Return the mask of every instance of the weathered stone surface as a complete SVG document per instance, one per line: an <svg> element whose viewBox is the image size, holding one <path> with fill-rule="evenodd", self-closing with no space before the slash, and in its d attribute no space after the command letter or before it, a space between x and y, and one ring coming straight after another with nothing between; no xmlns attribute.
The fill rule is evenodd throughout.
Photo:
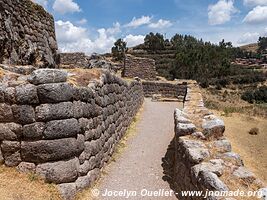
<svg viewBox="0 0 267 200"><path fill-rule="evenodd" d="M0 163L1 165L4 161L4 158L2 154L1 147L0 150Z"/></svg>
<svg viewBox="0 0 267 200"><path fill-rule="evenodd" d="M210 156L210 154L208 150L209 149L203 148L189 148L186 153L188 154L190 162L197 163L203 162L202 161Z"/></svg>
<svg viewBox="0 0 267 200"><path fill-rule="evenodd" d="M225 126L223 120L220 119L215 117L209 118L207 116L207 118L203 120L202 126L203 130L203 134L207 137L211 137L216 138L222 137L225 130Z"/></svg>
<svg viewBox="0 0 267 200"><path fill-rule="evenodd" d="M27 140L27 139L32 140L42 139L43 135L43 132L45 128L45 123L41 122L36 122L36 123L25 125L23 127L23 138Z"/></svg>
<svg viewBox="0 0 267 200"><path fill-rule="evenodd" d="M192 169L191 169L196 178L197 178L200 171L208 171L213 173L217 175L217 176L221 176L223 173L224 168L223 164L223 160L219 159L214 159L216 160L211 160L208 162L203 162L199 164L192 167Z"/></svg>
<svg viewBox="0 0 267 200"><path fill-rule="evenodd" d="M45 84L37 86L38 97L39 97L41 103L54 103L58 102L71 101L73 98L74 90L72 86L68 83L52 83L50 84Z"/></svg>
<svg viewBox="0 0 267 200"><path fill-rule="evenodd" d="M222 157L223 159L227 159L226 160L231 162L235 165L242 166L244 165L243 160L242 160L240 155L236 153L232 152L227 152L218 157Z"/></svg>
<svg viewBox="0 0 267 200"><path fill-rule="evenodd" d="M176 126L176 133L178 136L182 136L189 135L195 132L196 130L196 126L194 124L190 123L185 124L183 123L178 123Z"/></svg>
<svg viewBox="0 0 267 200"><path fill-rule="evenodd" d="M220 152L223 153L227 152L231 152L232 149L231 144L228 140L224 139L222 140L217 140L213 142L213 146Z"/></svg>
<svg viewBox="0 0 267 200"><path fill-rule="evenodd" d="M21 144L21 155L24 161L37 163L41 163L51 161L55 161L59 160L66 159L79 155L82 151L79 141L74 138L64 138L66 139L50 140L43 140L34 142L30 142L24 141Z"/></svg>
<svg viewBox="0 0 267 200"><path fill-rule="evenodd" d="M267 187L263 188L262 188L257 191L261 193L260 194L258 197L262 200L267 200Z"/></svg>
<svg viewBox="0 0 267 200"><path fill-rule="evenodd" d="M1 145L2 152L4 156L5 157L10 155L20 150L20 143L16 141L3 141Z"/></svg>
<svg viewBox="0 0 267 200"><path fill-rule="evenodd" d="M41 177L45 178L46 182L56 183L57 184L64 183L73 182L77 179L78 175L78 171L79 161L77 158L72 159L67 161L62 161L50 163L46 163L37 165L36 169L36 173L40 175Z"/></svg>
<svg viewBox="0 0 267 200"><path fill-rule="evenodd" d="M90 181L90 177L86 175L86 176L79 177L75 182L77 190L80 191L88 187L92 184Z"/></svg>
<svg viewBox="0 0 267 200"><path fill-rule="evenodd" d="M35 85L50 83L55 83L66 82L67 78L68 75L66 71L62 70L54 69L37 69L39 70L35 70L28 79L29 82Z"/></svg>
<svg viewBox="0 0 267 200"><path fill-rule="evenodd" d="M61 102L63 103L53 104L43 104L37 107L36 108L36 119L39 121L43 121L58 120L63 119L72 118L74 114L73 111L73 104L70 102Z"/></svg>
<svg viewBox="0 0 267 200"><path fill-rule="evenodd" d="M207 139L206 138L202 132L194 132L192 135L193 137L198 138L203 140Z"/></svg>
<svg viewBox="0 0 267 200"><path fill-rule="evenodd" d="M21 85L16 87L16 101L20 104L37 104L39 103L39 99L38 99L36 86L35 86L31 84L27 84L25 85Z"/></svg>
<svg viewBox="0 0 267 200"><path fill-rule="evenodd" d="M16 94L15 89L14 87L7 87L4 92L4 102L7 102L11 104L15 104L16 102L15 92Z"/></svg>
<svg viewBox="0 0 267 200"><path fill-rule="evenodd" d="M36 122L35 121L35 112L33 107L28 105L14 105L13 104L12 109L14 115L14 119L19 123L25 125L23 124L28 124Z"/></svg>
<svg viewBox="0 0 267 200"><path fill-rule="evenodd" d="M240 167L233 172L233 175L247 182L247 183L251 183L256 179L254 174L250 171L244 167L240 166L242 167Z"/></svg>
<svg viewBox="0 0 267 200"><path fill-rule="evenodd" d="M13 115L12 111L11 106L8 105L4 103L0 103L0 122L9 122L13 121Z"/></svg>
<svg viewBox="0 0 267 200"><path fill-rule="evenodd" d="M73 200L77 192L76 188L76 184L74 183L65 183L57 185L61 195L62 196L64 200Z"/></svg>
<svg viewBox="0 0 267 200"><path fill-rule="evenodd" d="M202 171L199 173L199 177L202 184L203 183L207 189L211 190L220 191L227 191L229 190L227 186L219 179L217 175L211 172L206 171Z"/></svg>
<svg viewBox="0 0 267 200"><path fill-rule="evenodd" d="M17 170L24 173L35 172L36 166L34 163L22 162L17 166Z"/></svg>
<svg viewBox="0 0 267 200"><path fill-rule="evenodd" d="M76 137L79 132L80 134L80 127L78 121L75 119L67 119L63 120L58 120L47 122L45 128L43 135L45 139L57 139L71 137Z"/></svg>
<svg viewBox="0 0 267 200"><path fill-rule="evenodd" d="M18 165L21 161L21 156L19 152L18 151L10 155L5 156L5 165L9 167L14 167Z"/></svg>
<svg viewBox="0 0 267 200"><path fill-rule="evenodd" d="M14 123L9 123L1 124L0 122L0 141L3 140L11 140L9 141L15 140L19 140L21 138L22 132L22 126L18 124Z"/></svg>
<svg viewBox="0 0 267 200"><path fill-rule="evenodd" d="M80 164L79 170L79 174L82 176L86 175L87 173L95 167L96 163L96 158L95 156L91 156L89 160L85 160L83 164L81 166Z"/></svg>

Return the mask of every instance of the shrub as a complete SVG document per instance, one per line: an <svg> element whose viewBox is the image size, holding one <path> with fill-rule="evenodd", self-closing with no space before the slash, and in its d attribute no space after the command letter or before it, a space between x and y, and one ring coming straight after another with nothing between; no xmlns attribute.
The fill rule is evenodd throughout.
<svg viewBox="0 0 267 200"><path fill-rule="evenodd" d="M259 129L255 127L251 129L250 128L249 134L252 135L258 135L259 133Z"/></svg>
<svg viewBox="0 0 267 200"><path fill-rule="evenodd" d="M253 102L260 103L266 103L267 101L267 86L263 86L258 89L256 90L250 90L243 93L241 97L242 99L250 103L255 103Z"/></svg>

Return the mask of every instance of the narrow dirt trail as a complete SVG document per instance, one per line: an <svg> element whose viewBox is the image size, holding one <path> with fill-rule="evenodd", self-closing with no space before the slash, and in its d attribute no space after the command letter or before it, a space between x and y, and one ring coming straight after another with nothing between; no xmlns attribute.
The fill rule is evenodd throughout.
<svg viewBox="0 0 267 200"><path fill-rule="evenodd" d="M163 175L162 160L173 137L174 131L173 113L175 108L181 108L182 104L177 102L153 102L149 99L145 99L144 107L141 118L137 124L135 136L131 138L127 141L127 146L122 155L118 159L118 160L107 167L107 175L102 178L98 187L100 194L98 199L102 200L109 199L143 199L147 200L158 199L176 199L175 195L171 192L168 182L163 181ZM110 196L105 196L108 190ZM113 192L120 191L120 195ZM151 192L157 192L152 195Z"/></svg>

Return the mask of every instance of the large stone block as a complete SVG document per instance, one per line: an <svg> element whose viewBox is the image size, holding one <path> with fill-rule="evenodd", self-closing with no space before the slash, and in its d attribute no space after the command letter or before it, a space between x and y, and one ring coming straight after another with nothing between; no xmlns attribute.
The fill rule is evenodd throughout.
<svg viewBox="0 0 267 200"><path fill-rule="evenodd" d="M229 190L227 186L219 179L217 175L211 172L207 171L201 171L199 174L200 182L208 189L214 191L227 191Z"/></svg>
<svg viewBox="0 0 267 200"><path fill-rule="evenodd" d="M75 183L65 183L57 185L60 193L64 200L73 200L77 192L76 185Z"/></svg>
<svg viewBox="0 0 267 200"><path fill-rule="evenodd" d="M12 109L10 105L4 103L0 103L0 122L9 122L13 121L13 116Z"/></svg>
<svg viewBox="0 0 267 200"><path fill-rule="evenodd" d="M67 78L68 75L66 71L55 69L37 69L39 70L35 70L28 79L29 82L35 85L50 83L53 83L66 82Z"/></svg>
<svg viewBox="0 0 267 200"><path fill-rule="evenodd" d="M83 150L80 143L77 139L73 138L65 138L67 139L49 140L44 140L32 142L23 141L21 144L21 155L24 161L38 163L42 163L51 161L55 161L59 160L66 159L76 156L78 156L82 151Z"/></svg>
<svg viewBox="0 0 267 200"><path fill-rule="evenodd" d="M16 121L21 124L27 124L34 123L35 121L35 112L33 107L28 105L13 105L12 108L13 113L15 121Z"/></svg>
<svg viewBox="0 0 267 200"><path fill-rule="evenodd" d="M25 125L23 127L23 138L27 140L35 140L42 139L43 137L43 132L45 128L45 123L41 122L36 122L36 123Z"/></svg>
<svg viewBox="0 0 267 200"><path fill-rule="evenodd" d="M18 104L37 104L39 103L39 99L38 98L36 86L35 86L31 84L27 84L25 85L21 85L16 87L16 100Z"/></svg>
<svg viewBox="0 0 267 200"><path fill-rule="evenodd" d="M45 179L46 182L59 184L62 183L74 182L77 178L78 176L78 172L79 162L78 158L76 158L66 161L61 161L50 163L46 163L37 165L36 169L36 173Z"/></svg>
<svg viewBox="0 0 267 200"><path fill-rule="evenodd" d="M6 165L10 167L12 167L16 166L21 162L20 149L20 143L15 141L3 141L1 145L2 152L5 162Z"/></svg>
<svg viewBox="0 0 267 200"><path fill-rule="evenodd" d="M44 130L43 135L45 139L56 139L72 137L76 137L80 132L81 131L80 128L78 121L75 119L67 119L63 120L58 120L47 122Z"/></svg>
<svg viewBox="0 0 267 200"><path fill-rule="evenodd" d="M68 83L52 83L50 84L45 84L37 86L37 90L39 99L41 103L54 103L67 101L71 101L73 98L74 90L72 86Z"/></svg>
<svg viewBox="0 0 267 200"><path fill-rule="evenodd" d="M74 114L73 109L73 104L70 102L61 102L63 103L53 104L43 104L37 107L36 108L36 119L39 121L46 121L62 119L72 118Z"/></svg>
<svg viewBox="0 0 267 200"><path fill-rule="evenodd" d="M210 116L206 116L202 123L203 133L206 136L204 137L218 138L222 137L225 130L225 126L223 120L220 119L213 115L208 115Z"/></svg>
<svg viewBox="0 0 267 200"><path fill-rule="evenodd" d="M1 124L0 122L0 141L3 140L11 140L9 141L15 140L19 140L21 138L22 132L22 126L18 124L14 123L9 123Z"/></svg>

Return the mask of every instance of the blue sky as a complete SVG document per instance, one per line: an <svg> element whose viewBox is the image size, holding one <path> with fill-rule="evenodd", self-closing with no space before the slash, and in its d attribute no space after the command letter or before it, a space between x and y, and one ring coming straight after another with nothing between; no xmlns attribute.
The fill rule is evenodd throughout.
<svg viewBox="0 0 267 200"><path fill-rule="evenodd" d="M230 41L236 46L256 42L259 36L267 36L267 0L33 0L44 6L46 10L54 16L55 20L57 38L60 51L67 52L83 51L89 54L95 52L100 53L109 52L115 40L122 37L128 44L128 46L133 46L142 43L145 35L150 32L159 32L163 34L168 38L172 37L175 33L184 34L189 34L207 41L217 43L223 39Z"/></svg>

